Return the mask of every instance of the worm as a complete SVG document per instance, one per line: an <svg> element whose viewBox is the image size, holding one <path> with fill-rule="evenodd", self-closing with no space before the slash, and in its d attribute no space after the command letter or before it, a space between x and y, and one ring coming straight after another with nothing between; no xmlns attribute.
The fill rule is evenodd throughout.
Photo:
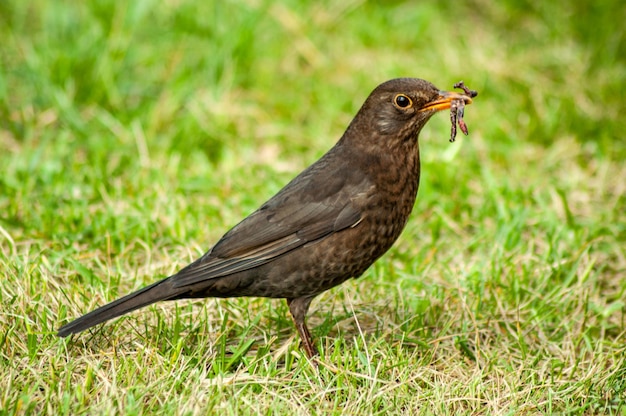
<svg viewBox="0 0 626 416"><path fill-rule="evenodd" d="M463 119L465 106L465 101L461 99L455 99L457 100L452 100L450 108L451 132L450 142L454 142L457 132L457 123L461 130L466 136L469 133L467 125ZM467 86L464 85L463 81L453 84L453 88L459 88L463 90L464 94L472 98L477 97L478 92L474 90L470 90Z"/></svg>

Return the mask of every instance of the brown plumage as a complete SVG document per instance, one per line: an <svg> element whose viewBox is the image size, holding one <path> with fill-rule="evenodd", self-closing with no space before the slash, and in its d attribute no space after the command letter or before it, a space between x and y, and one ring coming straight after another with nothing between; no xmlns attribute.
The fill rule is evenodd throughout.
<svg viewBox="0 0 626 416"><path fill-rule="evenodd" d="M449 108L453 99L471 103L471 97L453 92L441 91L429 82L420 79L402 78L382 83L371 93L337 144L320 159L301 173L273 197L223 236L207 253L175 274L91 312L61 327L57 334L62 337L82 331L95 325L158 301L188 298L253 296L286 299L307 355L311 357L317 352L305 323L305 316L312 298L348 279L358 277L395 242L407 222L417 194L420 174L418 133L435 112Z"/></svg>

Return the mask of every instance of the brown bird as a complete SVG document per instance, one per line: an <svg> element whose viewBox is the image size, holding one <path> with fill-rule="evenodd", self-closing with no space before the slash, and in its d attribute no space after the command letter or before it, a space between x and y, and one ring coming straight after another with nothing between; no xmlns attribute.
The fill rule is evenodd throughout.
<svg viewBox="0 0 626 416"><path fill-rule="evenodd" d="M337 143L322 158L306 169L258 209L229 231L203 256L173 275L99 308L61 327L57 336L65 337L158 301L190 298L251 296L286 299L306 354L310 357L318 354L304 320L312 298L350 278L357 278L395 242L406 224L416 198L420 175L418 135L429 119L438 111L450 108L453 100L472 103L470 96L440 90L428 81L410 78L389 80L374 89Z"/></svg>

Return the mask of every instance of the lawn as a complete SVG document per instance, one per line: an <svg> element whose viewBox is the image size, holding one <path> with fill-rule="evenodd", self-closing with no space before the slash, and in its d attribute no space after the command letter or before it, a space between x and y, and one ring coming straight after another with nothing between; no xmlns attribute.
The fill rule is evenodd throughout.
<svg viewBox="0 0 626 416"><path fill-rule="evenodd" d="M329 0L319 2L247 0L157 2L9 0L0 2L0 366L0 414L176 414L626 414L626 93L626 4L618 0L592 3L508 1L437 2ZM471 133L449 144L450 121L447 113L436 115L421 133L422 176L417 201L407 227L394 247L363 275L317 297L308 315L320 354L318 369L305 359L284 301L252 298L168 302L151 306L64 340L54 335L60 325L109 301L173 273L201 255L228 230L334 145L371 90L384 80L405 76L424 78L447 90L460 79L480 94L464 114Z"/></svg>

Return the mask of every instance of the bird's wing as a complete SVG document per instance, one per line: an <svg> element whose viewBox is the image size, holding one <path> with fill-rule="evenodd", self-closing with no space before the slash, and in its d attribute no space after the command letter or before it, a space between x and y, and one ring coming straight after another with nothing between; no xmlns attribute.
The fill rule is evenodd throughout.
<svg viewBox="0 0 626 416"><path fill-rule="evenodd" d="M323 158L303 172L260 208L233 228L204 256L180 271L173 279L174 287L193 285L203 281L250 269L269 262L285 253L312 241L322 238L330 234L356 225L361 219L358 200L366 196L372 185L365 176L353 169L344 169L343 164L331 163Z"/></svg>

